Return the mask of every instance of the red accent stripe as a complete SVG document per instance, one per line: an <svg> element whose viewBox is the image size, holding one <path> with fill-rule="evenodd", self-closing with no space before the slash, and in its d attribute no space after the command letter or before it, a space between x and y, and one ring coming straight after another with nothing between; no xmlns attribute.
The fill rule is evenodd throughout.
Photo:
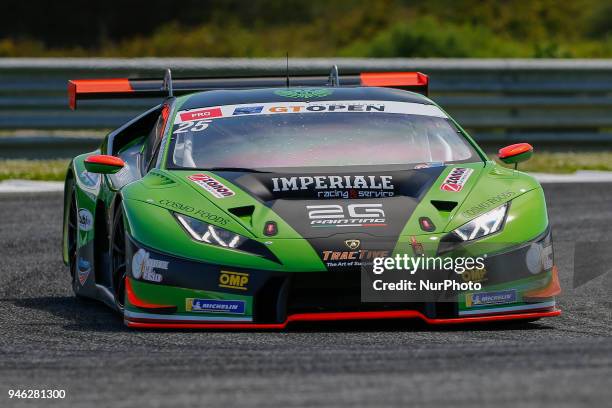
<svg viewBox="0 0 612 408"><path fill-rule="evenodd" d="M360 74L361 86L377 86L381 87L402 86L428 86L428 76L419 72L369 72Z"/></svg>
<svg viewBox="0 0 612 408"><path fill-rule="evenodd" d="M551 280L547 286L543 288L524 293L523 296L525 298L548 298L556 296L561 293L561 288L558 275L558 270L556 264L552 270L552 275Z"/></svg>
<svg viewBox="0 0 612 408"><path fill-rule="evenodd" d="M127 278L125 280L125 286L127 299L131 305L141 308L146 309L176 309L176 306L172 305L161 305L148 302L137 297L134 291L131 283L131 279Z"/></svg>
<svg viewBox="0 0 612 408"><path fill-rule="evenodd" d="M113 79L93 79L71 80L68 83L68 87L69 105L72 110L76 109L78 95L85 94L116 93L130 93L134 91L127 78L115 78Z"/></svg>
<svg viewBox="0 0 612 408"><path fill-rule="evenodd" d="M465 324L501 321L532 319L557 316L561 314L561 310L553 308L534 312L484 316L478 316L442 319L431 319L419 312L411 310L395 311L349 312L317 313L307 313L290 315L284 323L273 324L233 323L207 323L195 322L163 321L152 319L124 319L126 326L136 328L160 328L183 329L277 329L285 329L289 323L298 322L363 320L394 319L410 319L417 318L431 325Z"/></svg>

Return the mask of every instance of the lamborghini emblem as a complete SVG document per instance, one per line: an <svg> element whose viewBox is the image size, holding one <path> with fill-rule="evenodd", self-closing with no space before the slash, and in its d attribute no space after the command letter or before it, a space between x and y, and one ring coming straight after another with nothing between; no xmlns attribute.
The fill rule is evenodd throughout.
<svg viewBox="0 0 612 408"><path fill-rule="evenodd" d="M355 250L359 248L360 246L360 240L354 239L349 239L351 240L346 240L344 241L346 246L351 250Z"/></svg>

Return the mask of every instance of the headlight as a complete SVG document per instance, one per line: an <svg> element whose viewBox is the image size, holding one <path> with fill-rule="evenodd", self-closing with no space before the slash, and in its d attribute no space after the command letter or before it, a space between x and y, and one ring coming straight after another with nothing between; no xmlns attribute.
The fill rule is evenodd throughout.
<svg viewBox="0 0 612 408"><path fill-rule="evenodd" d="M454 234L463 241L474 240L492 234L501 230L503 226L506 214L510 203L506 203L476 218L453 231Z"/></svg>
<svg viewBox="0 0 612 408"><path fill-rule="evenodd" d="M193 239L200 242L224 248L233 249L261 257L280 264L279 259L263 244L257 241L224 229L178 213L174 213L174 216L178 222Z"/></svg>
<svg viewBox="0 0 612 408"><path fill-rule="evenodd" d="M175 216L178 221L191 236L194 239L201 242L228 248L237 249L248 240L248 238L218 227L184 215L174 213Z"/></svg>

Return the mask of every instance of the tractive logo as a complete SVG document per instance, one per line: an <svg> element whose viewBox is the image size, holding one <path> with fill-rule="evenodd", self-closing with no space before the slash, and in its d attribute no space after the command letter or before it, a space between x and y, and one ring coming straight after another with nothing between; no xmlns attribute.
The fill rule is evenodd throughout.
<svg viewBox="0 0 612 408"><path fill-rule="evenodd" d="M291 98L315 98L324 97L332 94L333 91L329 89L319 88L294 88L296 89L278 90L274 92L277 95L286 97Z"/></svg>
<svg viewBox="0 0 612 408"><path fill-rule="evenodd" d="M134 255L132 261L132 275L137 279L141 279L154 282L162 282L162 275L155 272L155 269L160 269L167 270L169 262L152 259L151 260L149 252L143 249L139 249Z"/></svg>
<svg viewBox="0 0 612 408"><path fill-rule="evenodd" d="M323 250L321 254L322 259L328 268L349 267L362 266L362 265L371 263L374 259L388 257L390 252L387 250L372 250L358 249L360 250L343 251Z"/></svg>
<svg viewBox="0 0 612 408"><path fill-rule="evenodd" d="M386 226L386 219L383 204L376 203L370 204L350 204L345 206L339 205L317 205L307 206L308 214L311 226L316 227L369 227Z"/></svg>
<svg viewBox="0 0 612 408"><path fill-rule="evenodd" d="M205 174L195 174L188 177L191 180L203 188L216 198L221 198L230 197L236 194L228 187L223 184L219 181L212 177Z"/></svg>
<svg viewBox="0 0 612 408"><path fill-rule="evenodd" d="M454 167L441 184L440 189L444 191L455 192L460 192L465 184L469 178L473 170L469 168L456 167L455 169Z"/></svg>
<svg viewBox="0 0 612 408"><path fill-rule="evenodd" d="M223 116L220 106L215 108L199 109L182 113L180 113L180 118L182 122L214 118Z"/></svg>
<svg viewBox="0 0 612 408"><path fill-rule="evenodd" d="M249 281L249 273L234 272L226 271L221 271L219 277L219 287L231 289L243 290L247 290L247 286Z"/></svg>

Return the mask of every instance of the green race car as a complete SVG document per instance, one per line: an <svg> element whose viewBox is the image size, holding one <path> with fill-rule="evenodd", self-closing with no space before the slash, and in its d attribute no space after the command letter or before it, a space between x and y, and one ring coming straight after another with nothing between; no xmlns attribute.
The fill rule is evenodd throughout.
<svg viewBox="0 0 612 408"><path fill-rule="evenodd" d="M65 182L63 258L69 267L75 295L99 299L119 312L129 327L206 328L283 328L296 321L417 318L432 324L542 318L559 314L554 298L560 290L553 260L552 242L543 190L531 176L491 162L470 136L426 95L428 77L419 73L366 73L339 77L335 68L329 77L172 79L169 70L164 80L101 79L69 81L69 98L73 109L79 100L112 97L163 97L163 102L110 133L96 151L77 156L70 163ZM449 270L375 272L375 267L403 258L441 259L478 258L478 263ZM500 160L515 164L532 156L531 146L519 143L500 150ZM434 290L404 290L410 278L445 283Z"/></svg>

